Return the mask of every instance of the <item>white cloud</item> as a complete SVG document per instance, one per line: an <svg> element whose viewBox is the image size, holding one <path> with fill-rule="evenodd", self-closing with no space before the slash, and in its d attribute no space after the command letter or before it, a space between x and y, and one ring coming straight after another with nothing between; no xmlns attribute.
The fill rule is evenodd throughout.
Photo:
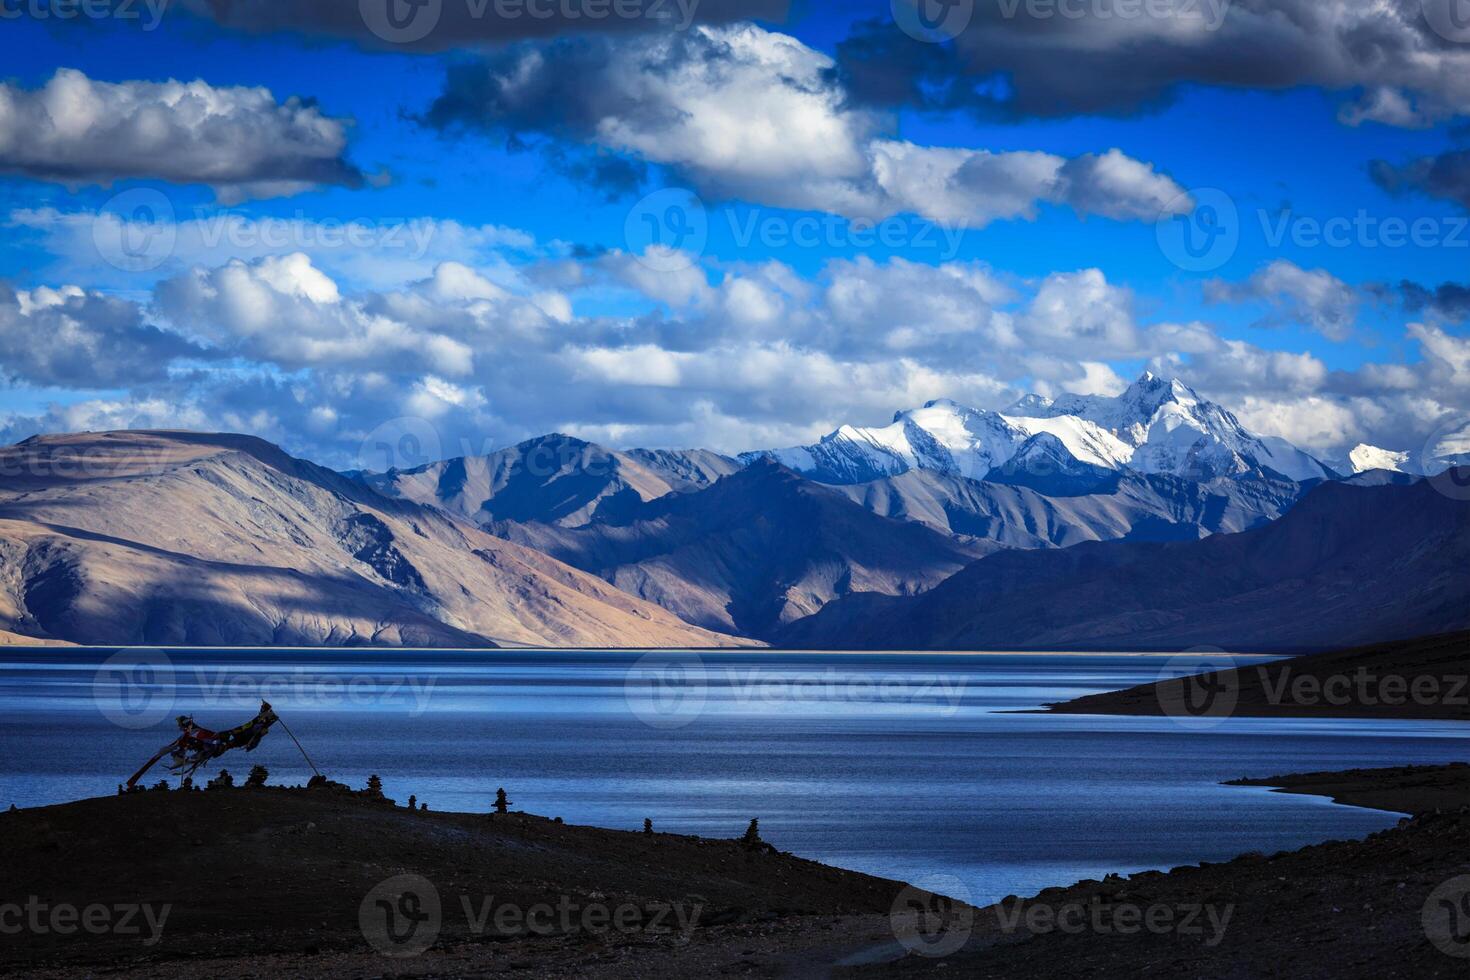
<svg viewBox="0 0 1470 980"><path fill-rule="evenodd" d="M0 171L72 185L109 183L126 178L153 178L172 182L207 184L225 199L279 196L326 184L361 186L364 176L345 159L348 121L327 116L315 105L293 98L280 103L266 88L214 87L204 82L95 81L78 70L62 68L40 89L26 90L13 83L0 83Z"/></svg>
<svg viewBox="0 0 1470 980"><path fill-rule="evenodd" d="M1131 291L1109 284L1100 269L1089 269L1073 273L1054 273L1043 280L1024 315L1018 321L1023 338L1040 349L1063 353L1085 352L1092 357L1133 357L1139 354L1142 341L1133 313Z"/></svg>
<svg viewBox="0 0 1470 980"><path fill-rule="evenodd" d="M1243 282L1231 283L1215 279L1205 285L1206 300L1218 303L1266 302L1274 308L1274 315L1259 321L1258 326L1280 326L1287 322L1301 322L1332 340L1341 341L1350 337L1361 301L1355 289L1325 270L1306 270L1287 260L1277 259L1259 270Z"/></svg>
<svg viewBox="0 0 1470 980"><path fill-rule="evenodd" d="M154 215L146 221L130 213L67 211L46 207L12 210L0 224L12 234L30 236L56 260L45 270L59 278L75 279L84 275L94 284L115 283L132 288L150 275L163 279L193 266L221 266L234 259L245 260L302 253L310 256L314 265L336 278L363 288L382 288L431 277L443 264L472 262L483 277L492 268L496 279L514 279L517 275L510 263L543 254L534 237L524 231L499 225L466 225L452 219L390 217L356 221L310 220L302 215L286 218L251 215L238 210L196 209L190 217L181 211ZM110 268L99 260L123 255L117 243L143 243L142 253L157 266L143 275L135 271Z"/></svg>
<svg viewBox="0 0 1470 980"><path fill-rule="evenodd" d="M1248 395L1234 407L1235 414L1248 429L1264 435L1279 436L1304 449L1326 455L1338 448L1355 444L1364 428L1351 405L1321 396L1312 396L1290 399L1273 398L1266 396Z"/></svg>
<svg viewBox="0 0 1470 980"><path fill-rule="evenodd" d="M1454 388L1470 388L1470 339L1453 336L1440 327L1428 324L1413 323L1408 326L1407 331L1410 337L1417 340L1429 363L1426 380L1435 380Z"/></svg>
<svg viewBox="0 0 1470 980"><path fill-rule="evenodd" d="M71 288L0 293L0 359L17 385L58 387L62 404L37 416L9 419L3 430L15 438L41 429L171 424L254 432L336 466L358 466L358 445L383 422L409 415L428 420L446 454L483 451L548 431L568 431L625 445L693 445L729 451L806 442L843 423L880 424L899 410L942 397L996 409L1025 391L1116 394L1144 359L1159 373L1178 374L1206 395L1249 414L1248 424L1328 453L1337 439L1411 450L1446 413L1470 411L1470 343L1436 325L1411 325L1408 335L1422 355L1417 362L1369 364L1354 372L1332 371L1312 353L1269 349L1222 337L1206 322L1139 322L1134 295L1093 268L1024 280L969 261L928 265L901 259L837 259L806 279L779 262L726 266L702 262L687 276L643 278L633 257L614 252L580 261L555 277L572 292L546 291L532 274L497 281L475 264L447 261L423 279L389 291L348 288L300 253L198 268L159 284L149 305ZM606 294L631 313L617 316L576 315Z"/></svg>
<svg viewBox="0 0 1470 980"><path fill-rule="evenodd" d="M407 363L453 377L471 374L475 361L470 345L435 326L431 312L426 312L422 322L373 309L342 296L335 282L313 266L308 256L300 253L245 262L237 260L214 270L198 268L158 286L155 308L170 324L208 339L221 349L257 360L268 361L289 370L308 366L400 368ZM428 293L444 288L440 277L424 285ZM461 273L449 270L444 277L452 279Z"/></svg>
<svg viewBox="0 0 1470 980"><path fill-rule="evenodd" d="M438 126L478 125L519 134L536 133L587 143L675 168L703 193L780 207L823 211L852 218L878 219L904 212L963 227L982 227L994 220L1034 217L1039 204L1067 205L1079 213L1123 220L1154 220L1166 207L1185 208L1184 190L1170 178L1116 150L1069 159L1052 154L919 146L887 138L888 118L852 107L848 93L836 82L831 58L786 35L742 24L726 28L701 28L683 35L652 34L617 38L586 38L506 51L451 71L446 91L427 118Z"/></svg>
<svg viewBox="0 0 1470 980"><path fill-rule="evenodd" d="M209 356L205 350L184 337L149 324L135 304L72 286L14 291L0 281L0 377L34 385L83 388L107 388L164 379L172 360Z"/></svg>

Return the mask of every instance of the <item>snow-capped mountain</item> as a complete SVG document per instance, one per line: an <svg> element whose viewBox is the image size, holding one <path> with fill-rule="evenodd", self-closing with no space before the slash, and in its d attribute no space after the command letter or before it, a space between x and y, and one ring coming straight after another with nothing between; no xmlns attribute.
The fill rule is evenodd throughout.
<svg viewBox="0 0 1470 980"><path fill-rule="evenodd" d="M1323 463L1280 438L1257 436L1247 431L1230 410L1204 399L1179 379L1165 379L1146 372L1118 397L1068 395L1048 404L1035 396L1021 401L1030 411L1051 416L1076 417L1093 422L1135 449L1127 465L1135 471L1201 478L1236 475L1266 468L1296 481L1329 478L1334 475Z"/></svg>
<svg viewBox="0 0 1470 980"><path fill-rule="evenodd" d="M980 480L1017 457L1063 458L1073 466L1114 470L1124 466L1132 454L1131 448L1093 423L1079 418L1024 418L968 408L949 400L936 400L919 409L898 413L890 425L879 428L844 426L815 445L744 454L746 463L765 456L824 482L842 484L861 483L921 468Z"/></svg>
<svg viewBox="0 0 1470 980"><path fill-rule="evenodd" d="M1345 474L1357 474L1375 470L1381 470L1399 473L1417 473L1418 469L1411 453L1400 451L1393 451L1366 444L1359 444L1342 459L1334 461L1334 468Z"/></svg>
<svg viewBox="0 0 1470 980"><path fill-rule="evenodd" d="M1279 438L1257 436L1247 431L1230 411L1203 398L1182 382L1146 373L1118 397L1068 395L1055 401L1030 394L1000 412L971 409L949 400L932 401L920 409L898 413L890 425L879 428L844 426L814 445L744 454L744 461L767 456L816 479L839 484L861 483L919 468L981 480L993 474L1022 472L1065 476L1130 470L1203 480L1268 471L1296 481L1330 478L1336 474L1319 460Z"/></svg>

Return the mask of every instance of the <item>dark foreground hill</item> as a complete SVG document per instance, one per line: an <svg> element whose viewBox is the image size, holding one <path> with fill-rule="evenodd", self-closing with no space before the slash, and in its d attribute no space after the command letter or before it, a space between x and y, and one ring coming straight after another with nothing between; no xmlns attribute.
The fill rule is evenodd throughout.
<svg viewBox="0 0 1470 980"><path fill-rule="evenodd" d="M1204 645L1244 651L1308 651L1467 629L1470 619L1470 502L1441 492L1431 480L1405 486L1321 484L1279 520L1254 530L1186 542L1101 542L1048 551L1010 551L986 557L918 598L850 595L773 637L776 645L800 648L928 649L1179 650Z"/></svg>
<svg viewBox="0 0 1470 980"><path fill-rule="evenodd" d="M521 813L498 815L424 812L327 786L310 789L260 788L144 792L0 814L5 859L0 901L24 907L33 895L51 906L106 907L148 906L129 923L140 931L24 929L0 942L0 969L32 971L44 964L75 967L84 976L99 965L154 970L173 964L185 975L220 975L196 961L341 951L367 954L375 974L393 970L395 959L374 955L373 939L385 940L388 908L398 915L399 936L437 903L436 945L477 948L490 964L508 939L540 939L553 955L569 942L578 960L596 957L605 941L658 946L687 942L690 934L719 925L767 923L798 915L886 914L903 885L737 842L745 822L733 821L729 841L576 827ZM420 877L420 884L379 887L405 873ZM285 970L298 976L312 972L298 964Z"/></svg>
<svg viewBox="0 0 1470 980"><path fill-rule="evenodd" d="M1470 891L1470 812L1463 805L1468 768L1453 766L1273 777L1258 783L1413 811L1417 816L1363 841L1334 841L1287 853L1083 881L979 910L890 882L823 866L739 842L572 827L522 813L496 816L413 811L338 790L242 789L145 793L0 814L6 870L0 890L9 928L0 949L0 975L73 980L101 975L186 980L294 976L325 980L370 976L477 977L504 975L628 980L650 977L1046 977L1100 976L1463 977L1470 924L1451 915Z"/></svg>

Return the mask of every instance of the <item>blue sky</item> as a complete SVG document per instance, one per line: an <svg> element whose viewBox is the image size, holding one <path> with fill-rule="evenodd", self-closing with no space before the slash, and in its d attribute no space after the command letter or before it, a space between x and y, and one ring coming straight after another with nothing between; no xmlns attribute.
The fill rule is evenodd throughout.
<svg viewBox="0 0 1470 980"><path fill-rule="evenodd" d="M37 351L58 335L34 298L0 317L12 351L0 403L10 437L71 425L158 424L247 428L338 464L383 420L427 417L449 444L510 442L553 427L624 444L706 444L731 452L813 436L839 422L871 423L925 394L999 406L1021 391L1114 391L1148 364L1175 371L1254 425L1326 454L1365 440L1407 448L1468 409L1464 304L1405 304L1405 280L1431 290L1470 279L1469 195L1451 179L1426 180L1414 162L1440 160L1452 179L1470 94L1397 68L1348 78L1324 38L1279 41L1300 79L1251 84L1291 72L1248 63L1140 81L1165 93L1148 106L1110 105L1088 112L926 106L860 98L839 55L853 32L892 30L889 4L832 9L801 3L782 21L718 23L684 32L563 30L529 39L430 38L432 50L407 50L307 16L290 31L273 22L219 24L178 3L153 31L131 23L41 20L23 12L0 23L8 88L16 99L41 93L60 68L114 85L200 80L213 90L264 86L278 105L294 97L340 130L344 145L307 147L236 110L238 126L204 135L180 124L178 151L111 163L82 137L31 154L7 143L0 113L0 294L70 286L129 306L132 334L69 309L94 357L92 370ZM368 248L318 246L318 233L292 233L280 248L230 240L207 250L176 248L152 269L118 269L100 261L90 224L100 215L135 215L137 188L161 194L176 221L350 222L376 230ZM628 237L645 196L667 186L696 192L708 238L688 261L645 261L647 240ZM1158 225L1197 220L1196 204L1219 191L1236 210L1230 255L1202 269L1180 268ZM896 188L831 148L850 135L857 154L909 147L894 168L905 180L950 149L989 156L942 183ZM1009 64L1006 30L976 15L967 33L948 42L958 88L995 86L991 64ZM226 266L281 294L284 339L236 317ZM1449 73L1470 65L1470 46L1434 35L1421 17L1386 26L1432 51ZM160 330L171 345L165 371L94 367L98 352L148 348ZM1126 185L1085 172L1059 191L1045 173L1113 151L1130 166ZM259 151L261 175L218 180L221 133ZM1046 86L1045 73L1098 70L1056 59L1019 68L1002 87ZM543 71L523 103L487 96L529 63ZM381 239L412 221L435 230L424 255ZM488 285L424 295L445 262ZM1235 44L1268 29L1232 9L1217 42ZM438 345L427 358L364 351L390 332L403 352ZM637 66L657 63L681 84L654 91ZM1312 241L1314 228L1357 222L1339 245ZM1385 223L1417 228L1419 242L1384 243ZM283 274L261 264L298 251L309 257ZM777 72L768 60L792 44L800 66ZM1394 93L1360 118L1350 114L1378 91ZM727 133L697 122L734 111ZM869 219L896 237L887 242L851 219ZM682 40L704 30L713 37L690 54ZM1121 40L1112 71L1134 70ZM855 308L856 283L882 283ZM834 136L802 140L806 122Z"/></svg>

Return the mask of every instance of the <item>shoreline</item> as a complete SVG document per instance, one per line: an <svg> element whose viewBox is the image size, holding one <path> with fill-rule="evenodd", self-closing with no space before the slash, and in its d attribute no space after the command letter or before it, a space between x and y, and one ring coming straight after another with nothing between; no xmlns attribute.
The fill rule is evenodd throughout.
<svg viewBox="0 0 1470 980"><path fill-rule="evenodd" d="M1324 797L1339 805L1407 815L1415 815L1470 806L1470 763L1461 762L1444 765L1409 766L1286 774L1267 777L1244 777L1227 781L1221 785L1270 788L1275 793Z"/></svg>
<svg viewBox="0 0 1470 980"><path fill-rule="evenodd" d="M75 644L69 641L42 641L37 638L26 637L30 644L0 644L0 651L37 652L90 652L154 651L203 653L252 651L269 652L471 653L524 652L582 654L658 654L711 656L737 654L866 657L974 657L1037 656L1164 658L1191 656L1208 659L1219 655L1207 653L1194 654L1163 650L1080 650L888 650L784 649L748 646L685 648L657 647L546 647L524 646L470 647L348 646L239 646ZM1291 653L1267 652L1232 653L1234 658L1273 661L1295 656Z"/></svg>
<svg viewBox="0 0 1470 980"><path fill-rule="evenodd" d="M572 826L529 814L418 813L341 788L144 792L0 814L17 870L5 889L64 898L69 888L96 900L104 889L197 903L174 918L169 945L157 950L107 942L81 957L72 946L0 949L0 973L69 979L109 972L176 978L309 974L321 980L382 974L464 976L518 969L549 977L776 976L799 967L852 977L1055 975L1058 969L1219 975L1223 967L1291 965L1296 976L1337 976L1298 942L1304 922L1390 976L1456 976L1464 964L1431 947L1416 930L1425 896L1456 868L1470 871L1470 764L1245 777L1225 783L1326 797L1339 804L1415 814L1361 840L1329 841L1269 856L1248 852L1229 860L1078 881L983 908L942 905L964 927L959 943L942 956L912 954L913 907L932 907L927 891L732 841ZM357 909L373 879L407 871L431 877L446 897L480 888L527 903L558 893L652 907L697 892L712 914L684 936L635 929L619 936L480 934L451 921L451 897L444 898L444 930L432 948L407 959L387 959L367 948ZM1218 912L1209 932L1165 935L1020 929L1015 924L1027 910L1191 909L1201 904ZM121 851L108 842L113 836L131 841ZM62 878L49 889L36 876ZM203 819L178 822L181 810Z"/></svg>
<svg viewBox="0 0 1470 980"><path fill-rule="evenodd" d="M621 646L612 649L605 646L162 646L75 644L57 640L55 645L0 645L0 652L97 652L149 651L210 653L248 651L321 654L325 652L388 654L524 654L642 654L697 655L703 657L737 654L775 655L799 655L803 657L1126 657L1151 658L1199 657L1208 660L1214 654L1183 654L1167 651L1109 651L1065 649L776 649L769 646ZM1255 654L1231 654L1234 658L1274 661L1293 655L1259 652Z"/></svg>
<svg viewBox="0 0 1470 980"><path fill-rule="evenodd" d="M1031 713L1112 716L1177 716L1183 724L1211 725L1232 718L1288 718L1470 721L1470 632L1457 632L1244 665L1187 678L1175 676L1117 691L1087 695L1035 709ZM1232 655L1221 653L1215 659L1230 660ZM1191 706L1191 698L1204 706Z"/></svg>

